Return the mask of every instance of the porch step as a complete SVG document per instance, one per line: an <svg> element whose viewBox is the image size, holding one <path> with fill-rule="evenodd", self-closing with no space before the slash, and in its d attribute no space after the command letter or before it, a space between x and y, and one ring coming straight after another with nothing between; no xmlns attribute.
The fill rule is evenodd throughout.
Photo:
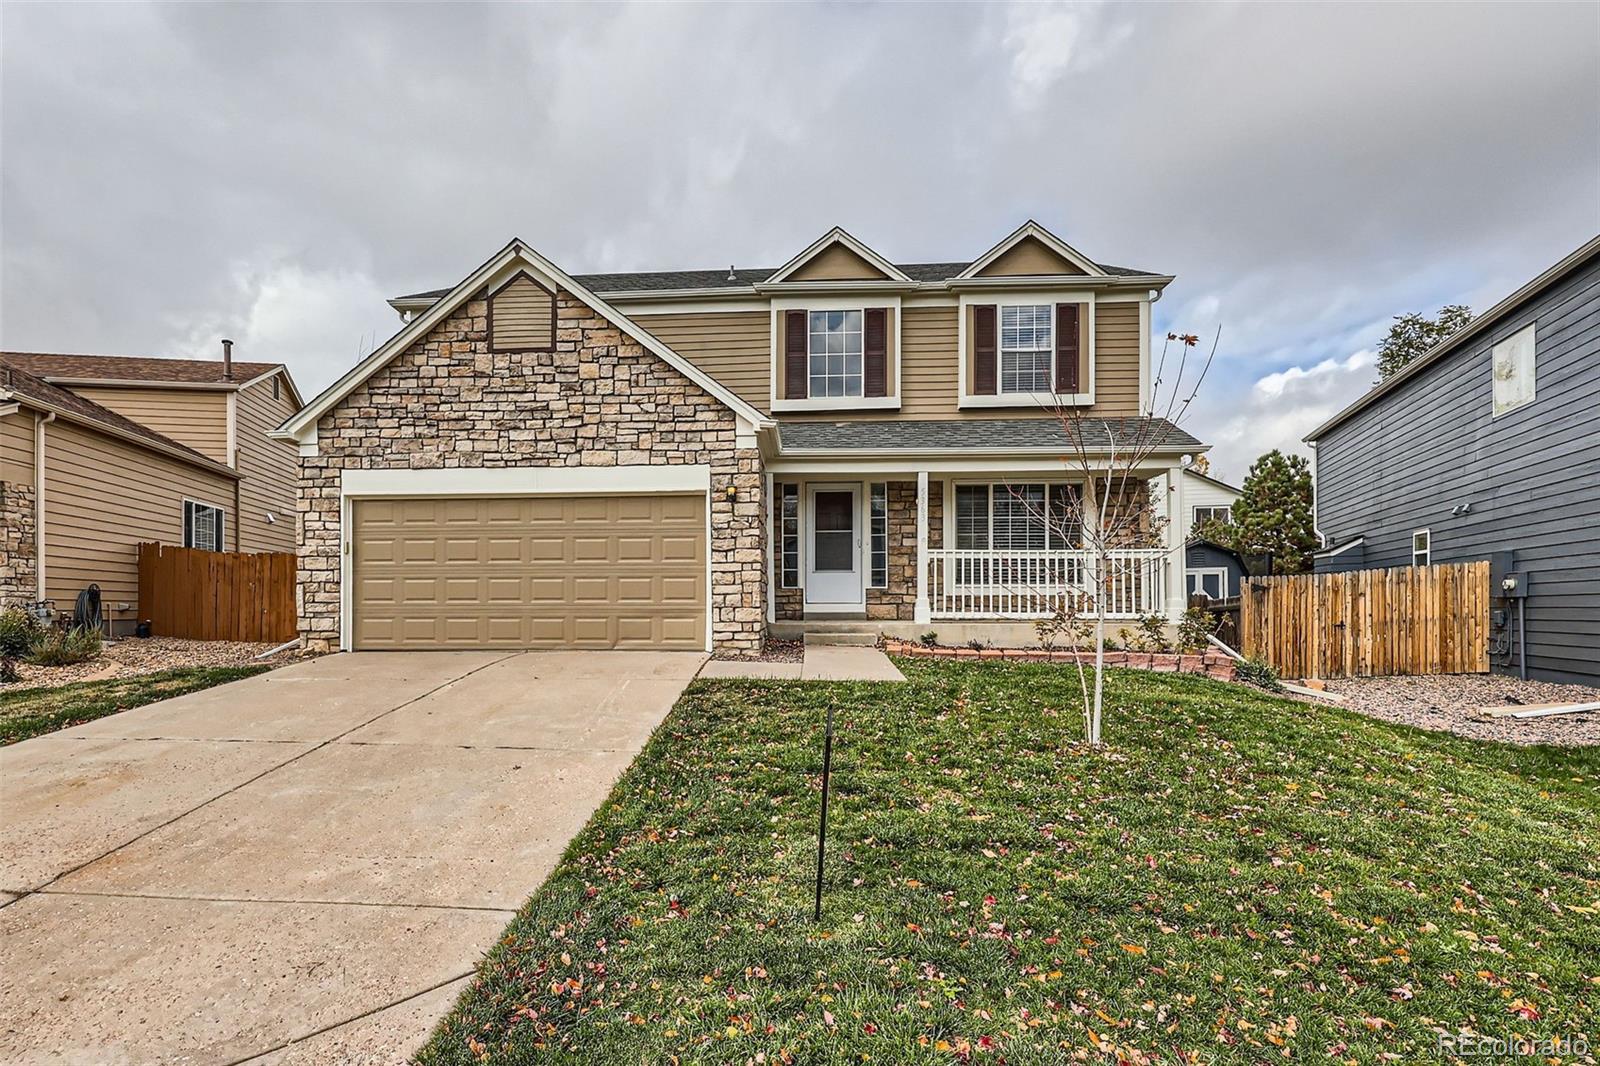
<svg viewBox="0 0 1600 1066"><path fill-rule="evenodd" d="M806 645L861 646L875 646L880 638L876 627L869 631L845 630L826 630L820 631L807 628L802 639Z"/></svg>

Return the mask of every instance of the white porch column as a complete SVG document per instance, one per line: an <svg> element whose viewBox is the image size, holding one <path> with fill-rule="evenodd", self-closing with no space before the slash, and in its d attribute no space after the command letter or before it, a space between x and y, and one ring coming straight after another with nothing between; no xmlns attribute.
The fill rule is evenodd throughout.
<svg viewBox="0 0 1600 1066"><path fill-rule="evenodd" d="M1165 476L1168 484L1168 521L1165 533L1167 596L1167 617L1174 625L1180 621L1187 607L1186 566L1186 543L1187 525L1183 499L1183 468L1177 464L1168 469Z"/></svg>
<svg viewBox="0 0 1600 1066"><path fill-rule="evenodd" d="M925 624L931 621L931 611L928 593L928 566L929 474L926 470L917 473L917 556L916 599L914 607L914 621L919 624Z"/></svg>

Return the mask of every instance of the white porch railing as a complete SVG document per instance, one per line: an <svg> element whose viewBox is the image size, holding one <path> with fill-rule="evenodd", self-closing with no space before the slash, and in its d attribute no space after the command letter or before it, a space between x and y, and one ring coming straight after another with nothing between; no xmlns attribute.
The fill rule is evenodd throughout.
<svg viewBox="0 0 1600 1066"><path fill-rule="evenodd" d="M1071 604L1079 615L1095 616L1095 554L1087 551L1025 551L929 549L927 583L931 616L936 619L975 618L1037 618L1049 616L1058 606ZM1116 550L1109 553L1104 612L1106 618L1127 618L1165 612L1165 549Z"/></svg>

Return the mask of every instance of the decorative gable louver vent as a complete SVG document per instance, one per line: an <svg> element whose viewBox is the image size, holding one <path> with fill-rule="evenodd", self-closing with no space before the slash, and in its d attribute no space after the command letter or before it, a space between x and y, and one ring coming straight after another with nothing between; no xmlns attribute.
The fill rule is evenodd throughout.
<svg viewBox="0 0 1600 1066"><path fill-rule="evenodd" d="M521 274L491 294L488 303L488 326L491 350L496 352L517 351L547 351L553 349L555 334L555 295L527 274Z"/></svg>

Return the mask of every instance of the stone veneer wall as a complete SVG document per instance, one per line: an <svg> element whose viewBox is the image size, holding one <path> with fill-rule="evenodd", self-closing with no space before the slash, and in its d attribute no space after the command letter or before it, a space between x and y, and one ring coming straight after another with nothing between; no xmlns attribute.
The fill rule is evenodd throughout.
<svg viewBox="0 0 1600 1066"><path fill-rule="evenodd" d="M38 599L37 574L35 489L30 485L22 485L11 482L0 482L0 609L33 602Z"/></svg>
<svg viewBox="0 0 1600 1066"><path fill-rule="evenodd" d="M303 458L299 490L299 626L309 648L323 652L338 645L340 598L340 472L345 469L408 469L709 464L710 468L711 586L709 598L714 649L720 653L756 654L764 639L765 566L762 530L763 484L759 451L736 445L735 417L728 408L564 291L559 294L555 352L488 352L485 299L473 298L349 395L318 422L318 455Z"/></svg>

